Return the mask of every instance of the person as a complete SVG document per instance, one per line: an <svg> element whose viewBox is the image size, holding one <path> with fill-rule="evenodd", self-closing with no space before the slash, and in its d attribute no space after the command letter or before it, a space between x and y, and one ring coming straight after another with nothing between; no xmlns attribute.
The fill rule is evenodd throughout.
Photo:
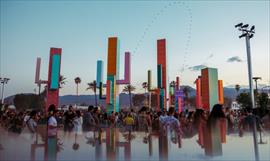
<svg viewBox="0 0 270 161"><path fill-rule="evenodd" d="M226 117L228 125L228 132L231 133L233 132L234 128L234 120L233 111L232 111L228 109L228 112L226 113Z"/></svg>
<svg viewBox="0 0 270 161"><path fill-rule="evenodd" d="M115 126L116 119L116 115L115 112L112 111L110 117L110 124L111 126Z"/></svg>
<svg viewBox="0 0 270 161"><path fill-rule="evenodd" d="M82 118L81 113L78 109L76 112L76 115L73 121L75 134L77 135L78 134L82 134L82 126L83 122Z"/></svg>
<svg viewBox="0 0 270 161"><path fill-rule="evenodd" d="M253 112L251 107L250 107L246 109L247 114L239 124L239 134L242 138L243 134L243 132L246 131L251 131L253 129L254 125L254 120L255 118L256 125L256 129L259 131L263 130L262 129L262 120L256 115L251 112Z"/></svg>
<svg viewBox="0 0 270 161"><path fill-rule="evenodd" d="M30 116L30 111L27 111L24 116L23 123L24 128L27 124L25 123L29 120Z"/></svg>
<svg viewBox="0 0 270 161"><path fill-rule="evenodd" d="M48 109L48 112L49 116L47 124L48 126L48 137L53 137L57 136L57 119L56 121L57 111L55 105L50 105Z"/></svg>
<svg viewBox="0 0 270 161"><path fill-rule="evenodd" d="M37 116L37 112L33 110L33 112L32 110L29 116L29 118L26 122L26 124L28 128L31 133L36 133L37 129L37 124L36 120Z"/></svg>
<svg viewBox="0 0 270 161"><path fill-rule="evenodd" d="M168 116L162 120L161 121L163 125L167 130L169 127L169 130L174 130L180 135L181 133L180 124L179 120L174 117L174 115L175 111L173 107L170 107L168 112Z"/></svg>
<svg viewBox="0 0 270 161"><path fill-rule="evenodd" d="M96 106L93 111L93 116L95 124L95 126L94 130L96 131L101 130L100 125L100 121L99 114L100 116L99 110Z"/></svg>
<svg viewBox="0 0 270 161"><path fill-rule="evenodd" d="M270 111L269 109L267 113L262 119L262 121L264 128L270 130Z"/></svg>
<svg viewBox="0 0 270 161"><path fill-rule="evenodd" d="M47 135L47 141L48 153L47 151L48 157L47 155L48 160L53 161L51 160L56 160L57 146L57 128L58 130L57 118L58 112L55 105L53 104L48 107L48 113L47 130L48 128Z"/></svg>
<svg viewBox="0 0 270 161"><path fill-rule="evenodd" d="M165 135L166 135L168 131L171 135L171 137L176 139L177 137L179 149L182 145L181 140L182 135L182 131L180 127L180 123L178 119L174 117L175 111L176 110L172 107L170 107L168 111L168 116L163 119L162 122L163 127L161 128L165 131L162 132L166 132ZM176 133L176 138L175 136Z"/></svg>
<svg viewBox="0 0 270 161"><path fill-rule="evenodd" d="M205 110L201 108L202 109L196 109L196 111L194 115L194 120L193 125L195 129L197 129L198 134L198 138L197 143L202 147L200 148L204 148L204 143L203 136L205 127L206 129L206 124L208 116L207 115L207 111L205 111Z"/></svg>
<svg viewBox="0 0 270 161"><path fill-rule="evenodd" d="M130 112L124 119L124 122L126 129L129 133L130 135L131 133L131 132L133 129L134 124L134 120Z"/></svg>
<svg viewBox="0 0 270 161"><path fill-rule="evenodd" d="M226 123L226 119L223 107L221 104L215 104L212 109L208 118L205 129L203 129L203 146L205 150L205 155L210 156L218 156L222 155L222 143L225 139L224 136L224 134L226 138L226 132L224 132L223 127L223 126L227 127L225 126L227 125L222 123L224 122ZM210 140L214 140L214 142L212 141Z"/></svg>
<svg viewBox="0 0 270 161"><path fill-rule="evenodd" d="M8 128L10 132L11 130L12 132L20 134L22 132L23 126L23 113L21 112L17 114L15 113L17 112L13 111L10 116L8 124Z"/></svg>
<svg viewBox="0 0 270 161"><path fill-rule="evenodd" d="M95 124L95 120L92 113L94 108L91 104L88 108L88 111L84 114L83 119L83 130L86 131L90 131L92 127L93 127L97 124Z"/></svg>
<svg viewBox="0 0 270 161"><path fill-rule="evenodd" d="M64 114L65 121L64 122L64 131L69 131L69 132L73 130L74 125L73 124L73 120L75 117L75 115L72 105L70 105L68 111L67 110Z"/></svg>
<svg viewBox="0 0 270 161"><path fill-rule="evenodd" d="M147 108L144 106L139 110L138 117L138 129L139 131L143 131L148 132L148 125L146 112Z"/></svg>
<svg viewBox="0 0 270 161"><path fill-rule="evenodd" d="M149 110L146 114L145 119L146 117L147 125L147 131L150 132L152 131L152 119L150 111Z"/></svg>

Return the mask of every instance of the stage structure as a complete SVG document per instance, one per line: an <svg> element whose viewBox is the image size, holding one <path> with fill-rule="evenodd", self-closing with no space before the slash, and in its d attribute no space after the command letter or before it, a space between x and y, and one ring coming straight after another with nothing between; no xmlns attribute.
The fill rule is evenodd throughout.
<svg viewBox="0 0 270 161"><path fill-rule="evenodd" d="M62 49L60 48L50 48L49 66L48 73L48 79L46 80L40 80L40 72L41 62L41 58L38 57L36 63L36 71L35 82L38 86L40 89L41 84L46 84L46 107L45 111L47 112L48 107L53 104L57 107L58 107L59 95L59 85L60 75L61 61L61 57Z"/></svg>
<svg viewBox="0 0 270 161"><path fill-rule="evenodd" d="M119 41L117 37L110 37L108 40L108 45L107 66L107 77L106 84L104 84L103 79L103 61L98 59L97 64L97 73L96 80L99 90L99 98L102 99L106 99L106 106L107 113L115 112L119 112L119 103L118 86L121 85L130 84L130 52L125 52L125 62L124 75L124 79L119 80L119 68L120 62L119 57L120 59L119 48ZM103 97L102 91L104 86L105 88L106 86L106 97Z"/></svg>

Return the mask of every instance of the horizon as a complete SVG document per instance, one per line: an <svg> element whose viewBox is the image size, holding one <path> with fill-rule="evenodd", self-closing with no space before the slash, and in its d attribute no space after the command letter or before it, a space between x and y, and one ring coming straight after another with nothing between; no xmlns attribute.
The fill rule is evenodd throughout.
<svg viewBox="0 0 270 161"><path fill-rule="evenodd" d="M263 79L257 82L259 87L270 85L269 72L269 52L269 37L270 1L209 2L195 1L127 1L102 2L96 1L70 1L66 2L60 1L53 2L37 1L1 1L0 28L0 77L7 77L11 79L5 87L5 97L20 93L31 93L38 89L34 82L35 76L36 58L41 56L41 80L47 79L49 51L51 46L62 48L62 59L61 74L67 78L67 83L60 91L60 96L76 94L74 78L78 76L82 78L82 82L79 86L79 95L92 94L92 91L86 91L86 84L96 79L96 60L104 60L104 70L107 66L107 38L116 35L120 40L120 79L124 74L124 51L131 51L131 84L135 86L138 92L144 92L140 84L147 80L147 70L151 68L153 75L156 79L156 41L161 38L166 38L167 56L167 82L174 80L176 76L180 76L180 85L188 85L194 88L194 81L200 73L199 69L205 66L217 68L219 77L224 83L224 87L233 86L238 83L241 87L248 86L248 78L245 42L237 37L241 34L233 26L239 22L248 23L256 26L256 33L251 40L251 51L253 71L253 76L259 76ZM157 83L153 78L152 82L155 87Z"/></svg>
<svg viewBox="0 0 270 161"><path fill-rule="evenodd" d="M6 98L4 99L8 98L16 96L14 95L25 94L25 95L32 94L37 94L37 91L36 93L34 92L30 93L32 92L28 93L18 93L4 97ZM239 91L248 92L250 91L245 91L249 89L249 86L242 86ZM90 96L94 96L94 93L93 92L89 93L79 94L78 96ZM130 93L133 95L140 94L144 94L148 95L147 91L146 94L144 91L136 92L136 89L135 92ZM225 88L233 90L235 90L235 87L229 86L225 86L222 88L226 89ZM64 95L59 95L59 97L66 96L76 96L78 95L74 94L66 94ZM118 93L120 94L118 95L123 94L128 95L128 93L122 91ZM260 85L262 86L260 86L258 83L258 88L265 87L265 86ZM193 87L189 86L189 87L193 88L191 89L193 90L197 90ZM189 85L180 85L183 86L187 86ZM259 89L257 90L261 90L263 89ZM194 92L196 91L192 91ZM98 93L97 94L98 96Z"/></svg>

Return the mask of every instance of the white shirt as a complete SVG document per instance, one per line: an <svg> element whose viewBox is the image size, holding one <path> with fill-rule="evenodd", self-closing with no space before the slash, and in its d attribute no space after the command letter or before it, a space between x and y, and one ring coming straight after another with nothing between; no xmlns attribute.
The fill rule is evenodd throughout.
<svg viewBox="0 0 270 161"><path fill-rule="evenodd" d="M83 121L82 117L78 117L80 118L76 117L73 122L74 126L74 129L75 133L80 134L82 134L82 125Z"/></svg>
<svg viewBox="0 0 270 161"><path fill-rule="evenodd" d="M24 117L24 121L25 123L29 120L30 116L29 115L25 115Z"/></svg>
<svg viewBox="0 0 270 161"><path fill-rule="evenodd" d="M57 121L55 117L53 116L51 116L48 121L48 126L52 126L57 127ZM48 136L56 136L57 134L57 128L48 128Z"/></svg>

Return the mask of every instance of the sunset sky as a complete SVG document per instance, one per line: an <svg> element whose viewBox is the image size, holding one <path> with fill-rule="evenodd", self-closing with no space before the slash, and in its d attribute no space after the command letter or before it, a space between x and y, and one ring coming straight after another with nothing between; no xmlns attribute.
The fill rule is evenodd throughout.
<svg viewBox="0 0 270 161"><path fill-rule="evenodd" d="M80 94L90 94L86 89L86 84L94 80L96 76L96 62L99 58L104 61L106 70L108 37L115 36L120 39L120 79L124 73L124 51L130 51L132 55L131 60L131 74L132 84L137 87L136 92L142 92L141 82L147 81L147 70L151 68L153 75L153 85L157 85L156 74L156 47L157 39L165 38L167 43L167 64L168 82L173 80L177 76L181 76L181 84L194 86L194 81L200 73L200 68L204 66L218 68L219 78L224 81L224 86L233 86L237 84L244 86L248 85L247 61L245 40L237 38L241 33L233 26L240 22L256 26L256 34L251 40L251 48L253 71L253 75L263 77L259 82L261 87L270 84L269 76L270 70L269 43L270 16L269 1L161 1L57 1L0 1L1 6L0 11L0 77L7 77L11 79L6 87L5 96L21 93L33 93L36 86L34 82L36 57L42 57L41 76L43 80L47 79L49 53L50 47L62 48L62 61L61 74L67 78L67 82L59 95L75 94L75 87L74 78L78 76L83 80L80 86ZM106 75L104 70L104 80Z"/></svg>

